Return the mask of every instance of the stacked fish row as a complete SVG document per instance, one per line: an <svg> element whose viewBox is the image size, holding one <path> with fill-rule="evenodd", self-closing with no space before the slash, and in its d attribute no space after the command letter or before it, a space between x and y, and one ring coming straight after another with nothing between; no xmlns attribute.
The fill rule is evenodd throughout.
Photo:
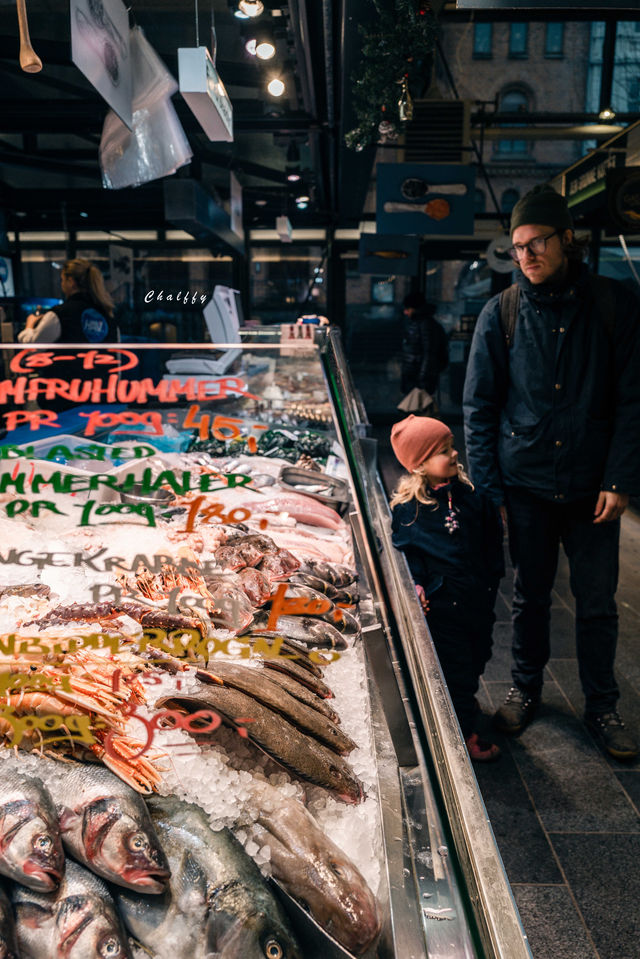
<svg viewBox="0 0 640 959"><path fill-rule="evenodd" d="M229 725L247 716L246 738L287 770L294 778L324 787L337 797L351 803L361 801L364 789L345 758L357 745L345 734L329 701L332 695L323 678L321 650L329 657L347 648L360 631L351 610L358 598L354 574L343 562L350 560L343 522L336 512L301 495L273 491L260 497L260 510L251 499L251 526L198 526L186 539L187 568L170 565L155 573L142 569L119 578L125 595L121 603L54 605L35 622L23 621L21 627L37 628L44 647L70 626L79 633L101 630L119 637L121 651L105 659L86 650L45 657L38 667L50 680L46 695L9 691L7 703L17 712L85 712L98 742L90 751L140 792L151 792L162 784L153 757L136 758L140 746L125 729L124 715L134 703L178 714L214 711ZM208 824L202 810L153 797L148 808L161 844L148 840L148 824L131 843L165 853L128 894L115 893L130 932L162 959L213 955L273 959L301 954L280 919L269 932L246 910L238 923L228 918L225 899L196 856L172 861L168 850L176 837L177 819L162 826L170 811L189 824L201 849ZM321 830L300 802L270 800L256 796L259 826L266 831L273 874L336 939L358 956L376 939L379 923L375 900L358 870ZM83 937L90 924L84 917L66 926L62 919L73 914L83 867L122 887L122 871L99 872L95 852L104 849L104 837L122 821L121 802L103 797L82 818L81 838L71 847L66 813L59 804L61 835L72 859L57 891L43 893L49 905L18 904L19 889L28 884L18 876L13 898L19 921L42 914L50 917L28 928L68 929L69 943L38 951L19 936L24 957L92 956ZM183 660L173 647L140 649L126 624L127 616L146 630L195 636L199 663L194 666L193 648L186 646ZM159 668L173 676L189 675L186 685L154 700L150 688L138 681ZM97 957L128 956L115 927L98 909L103 939L96 939ZM254 646L252 666L217 655L209 659L207 649L219 651L229 637ZM82 780L111 774L97 766L72 767L80 775L76 785L67 783L61 795L79 795ZM195 717L188 730L205 749L216 742L200 730ZM227 832L227 860L246 856ZM182 952L164 932L184 927ZM11 672L34 669L27 657L7 665ZM118 753L117 762L105 748L106 730ZM47 746L47 732L39 731L39 741L20 745ZM166 522L167 541L174 541L175 522ZM252 929L261 937L260 951L255 951ZM195 897L201 911L194 915L188 910ZM85 758L82 748L72 744L73 756ZM230 497L235 506L247 490ZM183 836L176 848L191 848ZM35 584L34 591L42 598L43 584ZM273 611L278 601L286 612ZM214 916L215 929L204 918ZM297 605L303 614L287 611ZM271 646L279 655L264 653ZM261 530L268 521L269 536Z"/></svg>
<svg viewBox="0 0 640 959"><path fill-rule="evenodd" d="M359 630L357 619L344 607L357 601L357 589L350 569L310 558L302 563L266 535L231 527L219 531L226 541L213 552L221 573L180 576L172 569L153 576L146 571L122 581L132 596L122 604L75 604L55 607L34 622L22 624L49 632L59 626L82 623L117 632L120 618L126 614L147 628L199 630L205 640L223 625L229 633L245 633L250 642L278 643L278 656L264 656L262 671L218 658L196 672L200 684L187 695L181 694L147 705L195 713L209 707L233 725L234 717L249 717L248 738L298 778L330 789L347 802L359 802L364 792L344 757L357 745L340 729L338 716L325 701L333 695L323 680L319 657L309 655L313 649L343 650ZM88 699L87 679L80 682L71 674L77 664L87 672L88 653L70 653L48 671L52 677L68 678L76 692L71 696L51 686L45 698L16 692L7 702L18 712L38 709L96 712L95 735L99 742L105 742L104 724L111 722L111 743L122 744L122 761L116 762L100 748L92 751L135 787L148 791L155 786L152 769L136 758L127 766L126 748L133 756L138 751L119 730L117 712L98 714L99 697ZM108 688L116 668L126 667L133 675L151 669L144 658L134 656L134 644L124 652L122 665L117 655L100 668L103 674L102 697L116 698ZM195 592L205 600L198 619L186 605L185 614L167 612L168 597L178 584L177 608L183 596ZM272 623L272 611L261 607L273 601L273 588L282 585L281 599L312 611L311 615L277 615ZM173 672L187 666L161 649L153 649L153 662ZM149 696L130 682L126 695ZM90 671L96 685L98 678L95 659ZM34 667L27 657L21 664L26 672Z"/></svg>
<svg viewBox="0 0 640 959"><path fill-rule="evenodd" d="M281 907L256 866L227 828L214 832L200 807L169 797L153 797L146 804L138 794L103 767L59 764L41 757L28 775L13 757L4 756L0 789L0 874L10 880L7 897L0 887L0 955L5 959L131 959L129 936L158 959L203 959L212 953L222 959L299 959L304 955ZM373 943L380 927L375 902L357 869L322 835L304 807L277 813L266 795L261 822L272 835L281 880L285 886L299 885L325 927L357 954ZM304 858L298 863L292 856L293 849Z"/></svg>

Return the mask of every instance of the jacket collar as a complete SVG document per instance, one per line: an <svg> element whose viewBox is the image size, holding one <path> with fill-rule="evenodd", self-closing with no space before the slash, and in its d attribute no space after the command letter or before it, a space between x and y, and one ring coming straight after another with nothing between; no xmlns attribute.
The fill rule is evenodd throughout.
<svg viewBox="0 0 640 959"><path fill-rule="evenodd" d="M569 261L568 271L564 279L559 283L532 284L520 270L516 281L523 293L540 303L547 304L576 302L581 295L587 283L590 272L586 264Z"/></svg>

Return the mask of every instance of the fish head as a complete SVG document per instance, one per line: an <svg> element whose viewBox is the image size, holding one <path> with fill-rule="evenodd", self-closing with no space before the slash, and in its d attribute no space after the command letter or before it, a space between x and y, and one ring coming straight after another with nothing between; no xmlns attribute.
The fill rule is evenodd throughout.
<svg viewBox="0 0 640 959"><path fill-rule="evenodd" d="M119 885L147 893L159 894L164 891L170 872L166 858L147 813L136 806L129 809L127 802L113 797L104 797L87 804L83 816L83 843L88 862L92 869Z"/></svg>
<svg viewBox="0 0 640 959"><path fill-rule="evenodd" d="M214 911L209 914L207 934L207 950L230 959L303 959L302 953L292 933L285 925L276 912L272 914L261 910L247 914L243 912L240 916L234 913Z"/></svg>
<svg viewBox="0 0 640 959"><path fill-rule="evenodd" d="M371 946L380 932L380 919L376 900L357 867L332 844L321 857L314 860L318 875L316 880L314 916L329 934L355 954L359 955ZM319 889L324 892L324 903L318 894Z"/></svg>
<svg viewBox="0 0 640 959"><path fill-rule="evenodd" d="M20 799L4 805L0 830L0 856L7 874L30 888L45 891L51 891L58 887L64 871L64 855L58 826L36 802Z"/></svg>
<svg viewBox="0 0 640 959"><path fill-rule="evenodd" d="M94 894L75 893L59 901L56 912L55 927L56 956L60 959L131 959L127 939L113 911Z"/></svg>

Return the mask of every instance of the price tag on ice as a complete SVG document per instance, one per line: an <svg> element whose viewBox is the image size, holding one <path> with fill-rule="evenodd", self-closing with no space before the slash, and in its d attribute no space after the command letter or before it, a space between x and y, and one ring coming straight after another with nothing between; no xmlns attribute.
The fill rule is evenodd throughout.
<svg viewBox="0 0 640 959"><path fill-rule="evenodd" d="M305 346L312 348L314 344L314 334L315 326L311 324L282 324L280 328L281 330L280 341L282 345Z"/></svg>

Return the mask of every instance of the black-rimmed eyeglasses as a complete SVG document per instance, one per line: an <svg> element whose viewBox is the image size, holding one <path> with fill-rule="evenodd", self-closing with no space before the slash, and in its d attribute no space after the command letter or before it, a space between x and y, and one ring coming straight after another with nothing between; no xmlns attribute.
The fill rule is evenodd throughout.
<svg viewBox="0 0 640 959"><path fill-rule="evenodd" d="M540 255L544 253L546 249L546 245L548 240L555 235L559 235L559 231L555 230L547 235L542 235L532 238L529 242L522 244L515 244L511 247L507 251L512 259L516 261L523 259L527 250L532 255Z"/></svg>

